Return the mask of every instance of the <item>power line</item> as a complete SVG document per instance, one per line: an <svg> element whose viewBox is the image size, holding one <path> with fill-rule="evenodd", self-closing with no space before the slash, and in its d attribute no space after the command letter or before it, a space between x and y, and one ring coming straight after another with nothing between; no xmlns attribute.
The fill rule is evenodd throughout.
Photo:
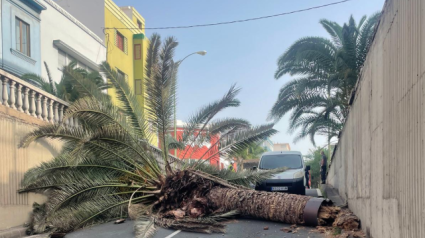
<svg viewBox="0 0 425 238"><path fill-rule="evenodd" d="M103 28L106 29L134 29L138 30L143 29L151 30L172 29L197 28L195 27L205 27L231 24L245 22L259 20L276 17L298 13L317 9L326 7L343 3L353 0L343 0L341 1L335 2L323 5L316 6L304 9L296 10L288 12L271 15L253 18L238 20L223 22L204 24L193 25L181 26L156 27L132 28Z"/></svg>

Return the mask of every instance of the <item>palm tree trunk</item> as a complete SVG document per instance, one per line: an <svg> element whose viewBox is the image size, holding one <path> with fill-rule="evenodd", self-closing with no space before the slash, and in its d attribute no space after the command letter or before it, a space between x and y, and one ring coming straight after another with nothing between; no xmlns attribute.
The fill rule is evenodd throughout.
<svg viewBox="0 0 425 238"><path fill-rule="evenodd" d="M275 193L250 190L214 187L206 196L213 208L214 209L222 209L225 211L239 210L240 214L246 216L291 224L303 224L304 222L303 216L305 205L311 197L282 193Z"/></svg>
<svg viewBox="0 0 425 238"><path fill-rule="evenodd" d="M311 198L307 196L303 196L284 193L257 191L253 190L229 188L217 187L213 187L206 196L209 205L214 209L226 212L237 210L243 216L247 216L271 221L282 222L287 224L312 225L304 220L304 213L306 205ZM337 226L348 231L360 229L360 220L349 209L341 209L328 203L321 204L316 217L317 223L321 226Z"/></svg>
<svg viewBox="0 0 425 238"><path fill-rule="evenodd" d="M242 172L244 168L243 165L243 158L240 158L238 162L239 162L239 167Z"/></svg>

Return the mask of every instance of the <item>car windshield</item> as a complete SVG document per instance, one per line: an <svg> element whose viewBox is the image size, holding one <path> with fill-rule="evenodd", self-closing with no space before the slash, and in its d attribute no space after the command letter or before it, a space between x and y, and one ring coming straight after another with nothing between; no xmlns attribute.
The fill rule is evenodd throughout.
<svg viewBox="0 0 425 238"><path fill-rule="evenodd" d="M303 167L302 164L301 156L299 155L293 154L287 155L289 154L278 154L274 155L264 155L261 159L260 165L259 168L262 169L274 169L279 168L286 167L290 169L298 169Z"/></svg>

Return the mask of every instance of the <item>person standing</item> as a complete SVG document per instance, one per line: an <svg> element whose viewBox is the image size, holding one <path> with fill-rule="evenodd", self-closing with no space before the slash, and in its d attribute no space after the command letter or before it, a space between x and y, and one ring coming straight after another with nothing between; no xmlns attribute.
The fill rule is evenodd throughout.
<svg viewBox="0 0 425 238"><path fill-rule="evenodd" d="M324 151L321 151L321 153L322 159L320 164L321 168L320 170L321 172L321 176L322 184L325 184L326 182L326 176L327 162L327 158Z"/></svg>
<svg viewBox="0 0 425 238"><path fill-rule="evenodd" d="M229 170L234 172L235 171L234 168L234 162L232 161L229 166L228 168Z"/></svg>
<svg viewBox="0 0 425 238"><path fill-rule="evenodd" d="M310 172L310 165L307 165L305 169L305 173L306 187L308 189L310 189L310 175L311 177Z"/></svg>

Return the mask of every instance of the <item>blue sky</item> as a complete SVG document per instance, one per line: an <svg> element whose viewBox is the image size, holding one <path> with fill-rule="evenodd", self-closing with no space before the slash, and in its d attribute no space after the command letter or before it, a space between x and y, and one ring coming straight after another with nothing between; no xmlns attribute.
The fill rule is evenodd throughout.
<svg viewBox="0 0 425 238"><path fill-rule="evenodd" d="M382 9L385 0L354 0L345 3L316 10L257 21L228 25L186 29L162 30L145 30L148 37L154 32L160 33L162 37L173 36L177 38L179 43L175 58L178 60L195 51L205 50L209 53L205 56L193 55L181 65L179 75L178 104L178 119L184 120L201 106L220 98L235 82L242 90L238 97L241 101L241 107L228 109L219 115L223 117L237 117L246 119L255 125L266 123L268 113L276 99L280 88L292 78L287 75L276 81L273 76L276 69L277 58L296 40L305 36L319 36L328 37L325 31L318 23L320 19L324 18L341 23L347 22L351 13L357 21L362 15L370 15ZM250 18L281 13L334 2L338 0L217 0L213 1L187 0L173 1L157 0L153 1L141 0L113 0L120 6L134 6L146 20L146 27L153 27L187 25L210 23ZM313 146L308 139L293 143L295 135L287 134L289 116L285 116L275 127L280 132L271 139L275 142L285 143L289 142L293 150L297 150L307 153ZM325 145L326 139L318 137L315 142L320 146Z"/></svg>

